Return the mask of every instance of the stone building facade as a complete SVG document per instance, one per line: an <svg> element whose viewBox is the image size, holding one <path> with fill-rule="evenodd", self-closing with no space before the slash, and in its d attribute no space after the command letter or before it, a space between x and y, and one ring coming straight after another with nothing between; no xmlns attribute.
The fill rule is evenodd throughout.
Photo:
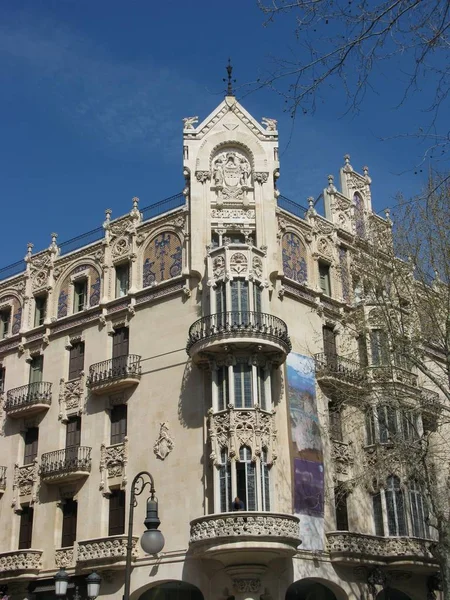
<svg viewBox="0 0 450 600"><path fill-rule="evenodd" d="M416 600L437 597L436 565L429 548L431 533L425 523L419 490L409 489L392 473L378 493L361 486L339 493L360 458L383 441L382 420L373 418L372 439L360 439L333 410L333 395L352 389L366 390L379 360L376 344L367 343L361 359L361 342L346 330L346 321L358 304L360 275L351 259L355 249L373 229L390 237L390 222L371 212L371 180L366 169L357 174L347 156L340 172L340 192L330 176L323 194L325 214L320 217L311 198L306 210L280 195L277 122L264 118L262 126L230 95L204 120L185 118L183 134L183 170L186 183L183 193L142 211L135 197L129 214L115 219L107 209L103 227L67 244L59 244L55 233L47 250L35 253L30 243L24 263L3 271L0 283L0 425L0 586L11 599L54 597L53 576L63 566L70 575L69 596L83 592L84 575L95 569L102 577L100 596L117 599L123 595L128 500L134 475L146 469L154 476L165 548L158 556L145 555L139 545L145 506L141 498L135 510L132 599L294 599L345 600L387 598ZM388 382L420 395L422 387L417 374L399 367ZM244 510L232 510L237 496Z"/></svg>

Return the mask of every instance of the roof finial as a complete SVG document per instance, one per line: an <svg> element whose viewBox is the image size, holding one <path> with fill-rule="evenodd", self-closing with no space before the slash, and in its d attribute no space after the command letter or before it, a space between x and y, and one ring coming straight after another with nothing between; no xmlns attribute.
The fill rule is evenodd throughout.
<svg viewBox="0 0 450 600"><path fill-rule="evenodd" d="M232 79L232 74L233 68L231 64L231 60L229 57L228 62L228 64L226 68L228 76L227 80L224 77L223 81L228 83L227 84L227 96L234 96L232 84L236 82L236 79Z"/></svg>

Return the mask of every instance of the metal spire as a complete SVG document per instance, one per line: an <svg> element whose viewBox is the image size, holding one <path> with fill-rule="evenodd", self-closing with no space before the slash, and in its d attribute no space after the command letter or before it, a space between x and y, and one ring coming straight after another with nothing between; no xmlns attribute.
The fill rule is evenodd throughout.
<svg viewBox="0 0 450 600"><path fill-rule="evenodd" d="M232 74L233 68L231 64L231 60L229 57L228 62L228 64L226 68L228 76L226 80L224 77L223 81L228 83L227 84L227 96L234 96L232 84L236 82L236 79L232 79Z"/></svg>

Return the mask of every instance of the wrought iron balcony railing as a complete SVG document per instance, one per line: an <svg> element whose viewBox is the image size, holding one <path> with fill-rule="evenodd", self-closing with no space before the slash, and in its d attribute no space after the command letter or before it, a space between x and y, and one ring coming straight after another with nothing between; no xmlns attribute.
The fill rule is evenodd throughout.
<svg viewBox="0 0 450 600"><path fill-rule="evenodd" d="M198 342L209 339L216 339L222 337L228 338L233 337L258 337L273 341L284 347L286 353L290 352L292 346L288 333L288 329L286 323L278 317L270 314L253 311L228 311L203 317L192 324L189 330L187 346L188 353L192 346Z"/></svg>
<svg viewBox="0 0 450 600"><path fill-rule="evenodd" d="M91 469L91 448L83 446L71 446L66 448L42 454L40 473L42 477L61 476L66 474L79 473L89 473Z"/></svg>
<svg viewBox="0 0 450 600"><path fill-rule="evenodd" d="M4 408L7 413L9 412L20 411L39 405L45 405L50 406L52 397L52 384L49 382L37 382L12 389L7 392L7 396Z"/></svg>
<svg viewBox="0 0 450 600"><path fill-rule="evenodd" d="M317 374L336 378L357 384L362 384L366 379L366 375L364 370L361 366L359 362L353 360L339 355L329 355L325 353L320 353L315 355L315 369Z"/></svg>
<svg viewBox="0 0 450 600"><path fill-rule="evenodd" d="M140 379L141 373L141 356L130 354L107 360L91 365L89 369L89 373L86 384L90 387L101 386L118 380L129 379Z"/></svg>

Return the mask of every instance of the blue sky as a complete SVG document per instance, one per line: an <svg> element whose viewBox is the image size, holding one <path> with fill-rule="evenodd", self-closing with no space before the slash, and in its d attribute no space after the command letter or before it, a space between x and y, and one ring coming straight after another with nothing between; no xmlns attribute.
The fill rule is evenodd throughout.
<svg viewBox="0 0 450 600"><path fill-rule="evenodd" d="M0 239L0 267L23 258L28 240L34 242L36 251L50 244L50 232L57 231L60 242L101 225L106 207L117 217L130 209L132 196L139 196L142 208L182 190L182 117L198 114L201 120L222 101L226 61L231 56L238 87L237 96L258 121L265 115L279 120L281 160L280 190L284 195L304 204L309 195L317 196L326 184L328 173L337 174L345 153L350 153L352 166L359 171L367 163L373 180L373 200L376 211L393 204L398 190L410 196L420 190L428 163L415 175L415 167L423 154L424 146L412 139L391 139L395 134L413 129L421 117L419 98L401 110L396 110L396 82L403 76L393 68L376 72L375 92L367 96L359 115L344 115L343 96L339 88L331 90L314 115L299 115L294 125L283 111L283 100L268 89L249 94L244 84L264 74L270 55L285 55L296 43L287 18L267 28L254 0L229 0L225 3L206 0L150 2L146 0L131 0L127 3L114 0L11 0L3 3L0 27L0 195L2 206L2 235Z"/></svg>

